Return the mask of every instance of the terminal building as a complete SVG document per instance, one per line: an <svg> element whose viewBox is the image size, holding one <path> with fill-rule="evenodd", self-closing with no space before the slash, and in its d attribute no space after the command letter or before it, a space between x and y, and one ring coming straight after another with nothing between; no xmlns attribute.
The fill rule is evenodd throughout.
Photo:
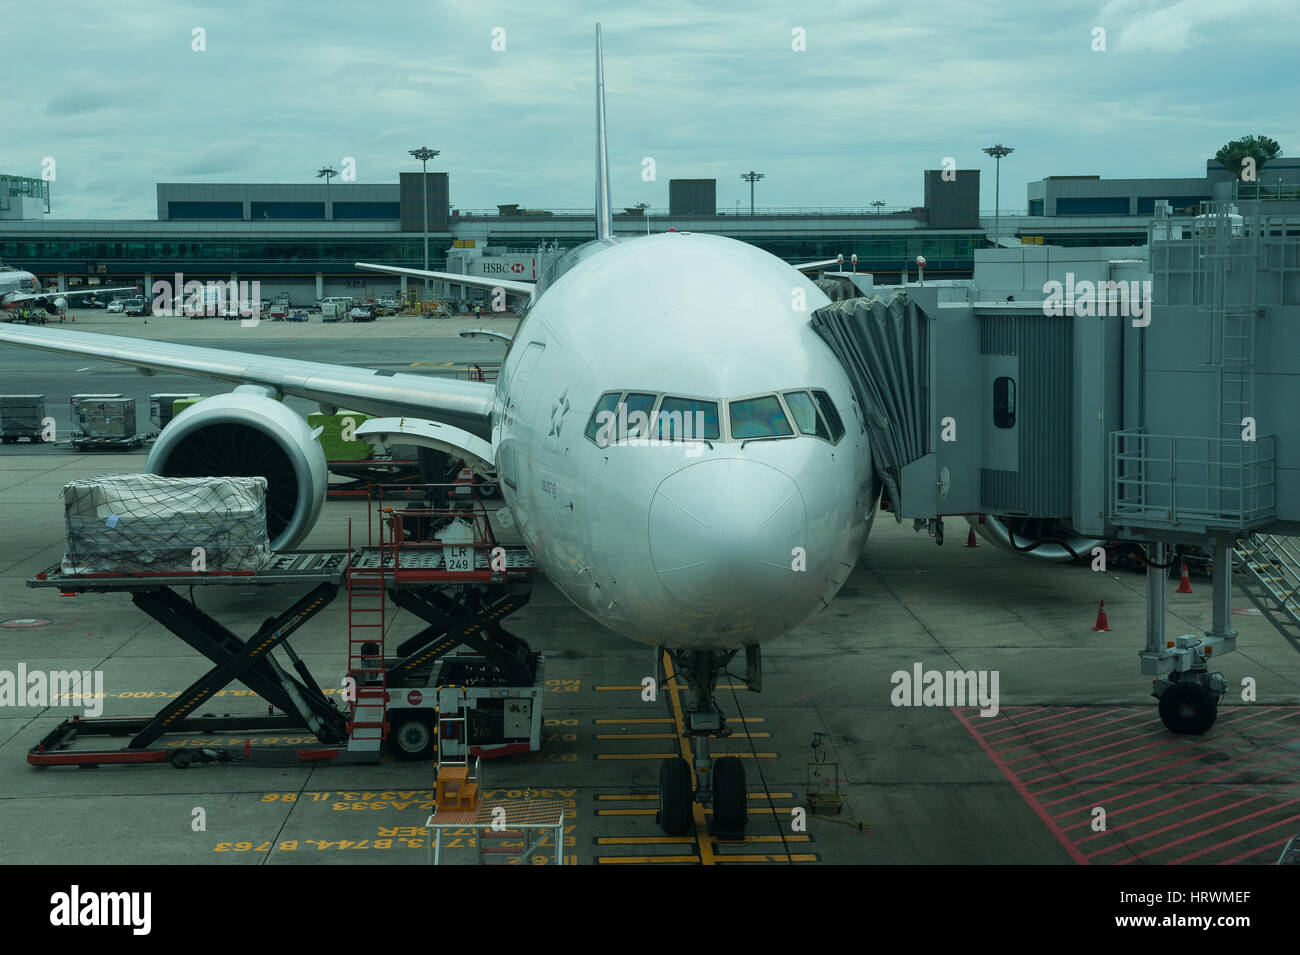
<svg viewBox="0 0 1300 955"><path fill-rule="evenodd" d="M0 175L0 261L34 272L46 285L64 288L138 283L144 291L180 272L189 281L259 280L263 298L286 292L294 305L308 305L325 296L378 297L408 293L407 280L355 269L357 260L422 268L427 234L430 269L535 279L548 257L591 239L593 214L586 210L537 210L506 203L493 210L461 210L451 205L449 173L401 173L397 183L157 183L157 216L149 220L64 220L51 218L48 181ZM857 257L857 270L873 273L882 284L915 276L915 259L924 256L929 279L967 279L973 275L975 250L990 245L1137 246L1145 244L1154 206L1162 199L1180 213L1212 200L1232 199L1247 188L1211 158L1201 178L1106 180L1096 176L1053 176L1028 184L1025 208L994 215L979 210L980 170L925 171L922 204L908 209L847 210L797 209L717 210L715 179L672 179L667 210L635 206L615 215L615 233L628 236L671 229L719 234L749 242L791 263ZM1300 159L1281 158L1266 164L1249 197L1295 202L1300 192ZM456 302L483 294L436 286L430 294Z"/></svg>

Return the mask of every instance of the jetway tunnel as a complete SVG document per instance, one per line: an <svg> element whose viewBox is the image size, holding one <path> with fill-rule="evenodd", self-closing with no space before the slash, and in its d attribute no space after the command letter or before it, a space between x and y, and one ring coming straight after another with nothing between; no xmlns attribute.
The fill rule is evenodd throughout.
<svg viewBox="0 0 1300 955"><path fill-rule="evenodd" d="M1148 570L1147 642L1140 658L1170 729L1201 733L1210 726L1223 689L1222 675L1208 673L1208 659L1236 647L1229 614L1234 562L1251 599L1278 612L1269 618L1300 630L1300 549L1274 541L1300 532L1300 357L1300 214L1269 214L1271 203L1214 203L1204 215L1175 219L1159 204L1145 250L1035 247L978 251L972 283L877 288L874 295L834 301L813 313L812 324L845 366L866 417L879 479L896 520L910 519L942 541L943 519L965 515L984 536L1025 556L1045 560L1092 558L1106 541L1134 541L1145 547ZM1214 556L1213 623L1204 634L1164 638L1164 568L1178 559L1179 547L1200 547Z"/></svg>

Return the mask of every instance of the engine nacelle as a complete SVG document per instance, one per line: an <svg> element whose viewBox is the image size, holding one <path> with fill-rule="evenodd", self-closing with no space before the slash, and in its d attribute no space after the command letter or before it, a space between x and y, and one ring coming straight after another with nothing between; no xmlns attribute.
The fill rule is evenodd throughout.
<svg viewBox="0 0 1300 955"><path fill-rule="evenodd" d="M145 467L147 473L173 477L260 476L267 479L267 528L273 550L291 549L308 534L318 519L329 481L324 453L304 418L271 397L265 388L242 384L231 393L203 399L175 416L156 440Z"/></svg>
<svg viewBox="0 0 1300 955"><path fill-rule="evenodd" d="M968 518L968 523L987 541L1026 558L1048 562L1065 562L1078 557L1090 559L1092 548L1105 545L1106 540L1081 537L1062 521L1051 519L985 515L982 522L977 518Z"/></svg>
<svg viewBox="0 0 1300 955"><path fill-rule="evenodd" d="M48 314L57 315L63 313L67 307L67 299L63 297L57 297L57 298L45 300L44 304L44 308Z"/></svg>

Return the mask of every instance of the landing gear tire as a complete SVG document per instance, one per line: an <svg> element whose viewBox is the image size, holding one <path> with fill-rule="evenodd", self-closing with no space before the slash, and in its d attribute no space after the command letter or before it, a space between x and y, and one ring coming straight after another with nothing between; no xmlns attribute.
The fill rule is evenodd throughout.
<svg viewBox="0 0 1300 955"><path fill-rule="evenodd" d="M1217 717L1217 704L1212 693L1199 683L1179 683L1172 684L1159 698L1159 714L1165 726L1172 732L1191 735L1200 735L1210 729Z"/></svg>
<svg viewBox="0 0 1300 955"><path fill-rule="evenodd" d="M688 833L692 824L692 801L691 772L689 764L682 758L665 759L661 764L659 784L659 808L657 821L667 835L680 836Z"/></svg>
<svg viewBox="0 0 1300 955"><path fill-rule="evenodd" d="M389 749L394 758L401 761L418 761L432 758L437 748L437 742L432 715L422 711L402 710L390 711L388 715L389 727L388 743Z"/></svg>
<svg viewBox="0 0 1300 955"><path fill-rule="evenodd" d="M747 822L747 793L744 764L740 758L732 756L716 759L713 764L713 818L714 834L718 839L731 841L744 839Z"/></svg>

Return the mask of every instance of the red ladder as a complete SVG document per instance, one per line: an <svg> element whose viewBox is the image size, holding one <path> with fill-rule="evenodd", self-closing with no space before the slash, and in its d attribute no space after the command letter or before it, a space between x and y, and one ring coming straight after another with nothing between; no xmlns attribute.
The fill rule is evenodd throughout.
<svg viewBox="0 0 1300 955"><path fill-rule="evenodd" d="M376 748L380 747L388 732L386 709L388 701L385 667L386 589L385 549L383 543L384 521L380 521L380 542L378 568L353 566L352 528L349 520L348 534L347 612L348 616L348 672L354 690L348 727L350 741L364 745L366 741L376 741Z"/></svg>

